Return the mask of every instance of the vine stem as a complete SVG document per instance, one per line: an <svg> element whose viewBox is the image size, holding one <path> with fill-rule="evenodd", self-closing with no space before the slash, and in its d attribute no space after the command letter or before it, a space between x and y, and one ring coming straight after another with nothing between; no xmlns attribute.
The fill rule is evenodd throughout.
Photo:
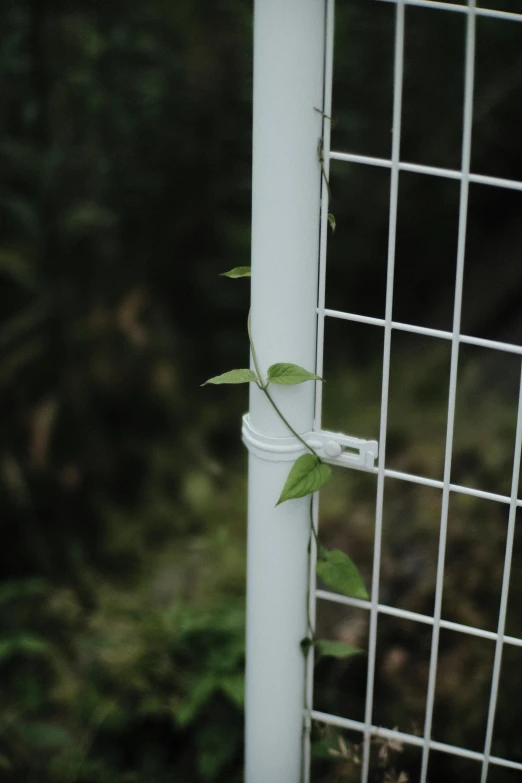
<svg viewBox="0 0 522 783"><path fill-rule="evenodd" d="M280 410L273 399L265 386L260 386L261 389L283 422L291 432L305 447L308 450L319 459L320 458L315 449L306 442L295 430L290 424Z"/></svg>
<svg viewBox="0 0 522 783"><path fill-rule="evenodd" d="M309 451L321 461L322 461L315 449L304 440L291 425L274 401L267 388L269 382L263 383L251 332L251 313L249 312L247 323L248 333L252 357L254 365L259 381L257 384L260 389L265 395L280 418L289 430L303 445Z"/></svg>
<svg viewBox="0 0 522 783"><path fill-rule="evenodd" d="M249 339L253 362L258 379L256 383L258 387L265 395L279 417L288 429L304 447L314 455L321 463L322 461L315 449L306 442L303 438L292 426L288 421L273 399L268 390L268 382L263 381L252 337L251 328L251 312L249 311L247 322L248 335ZM308 549L311 554L311 536L313 534L318 551L320 546L314 524L313 515L313 492L310 498L310 541ZM314 639L314 631L311 620L309 596L310 584L307 593L307 619L308 629L312 643Z"/></svg>
<svg viewBox="0 0 522 783"><path fill-rule="evenodd" d="M311 543L311 538L313 533L317 548L319 545L318 539L314 524L313 513L313 499L314 495L312 494L310 498L310 527L311 531L310 535L310 539L308 547L309 558L312 558ZM307 618L308 628L311 640L314 640L315 632L311 621L310 608L310 581L309 579L307 593Z"/></svg>
<svg viewBox="0 0 522 783"><path fill-rule="evenodd" d="M324 165L323 140L323 137L319 140L318 151L318 160L320 164L321 168L322 174L324 178L328 193L329 204L331 204L332 199L331 196L331 190L328 177L327 177Z"/></svg>
<svg viewBox="0 0 522 783"><path fill-rule="evenodd" d="M254 345L251 332L251 310L249 310L247 322L247 327L250 346L254 365L257 375L259 379L259 387L263 390L262 378L258 363Z"/></svg>

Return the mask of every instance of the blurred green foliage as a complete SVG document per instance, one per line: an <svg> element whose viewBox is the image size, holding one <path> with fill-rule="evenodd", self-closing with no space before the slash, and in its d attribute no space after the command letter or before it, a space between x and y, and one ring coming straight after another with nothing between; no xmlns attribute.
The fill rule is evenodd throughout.
<svg viewBox="0 0 522 783"><path fill-rule="evenodd" d="M72 590L54 588L41 580L10 581L0 596L3 617L7 618L0 644L3 713L0 719L0 765L10 781L130 781L175 779L181 781L235 779L241 754L243 687L242 679L244 618L241 606L229 603L210 612L171 603L165 609L132 593L121 594L106 587L99 595L99 607L86 615Z"/></svg>
<svg viewBox="0 0 522 783"><path fill-rule="evenodd" d="M241 402L193 403L200 381L227 352L234 361L246 351L234 339L243 311L238 294L226 286L214 296L214 275L248 255L249 205L251 8L247 2L117 2L109 4L21 0L0 7L0 400L1 404L0 493L2 534L0 606L1 779L23 783L51 781L203 781L239 779L242 751L243 588L242 493L223 496L222 455L236 437Z"/></svg>

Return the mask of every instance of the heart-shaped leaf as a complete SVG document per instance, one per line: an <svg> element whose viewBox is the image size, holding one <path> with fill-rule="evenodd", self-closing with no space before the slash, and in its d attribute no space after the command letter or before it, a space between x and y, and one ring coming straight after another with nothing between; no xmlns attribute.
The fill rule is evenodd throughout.
<svg viewBox="0 0 522 783"><path fill-rule="evenodd" d="M337 592L347 596L363 599L368 599L368 593L358 570L354 563L346 554L339 550L327 550L321 547L316 567L317 574L322 581L329 587Z"/></svg>
<svg viewBox="0 0 522 783"><path fill-rule="evenodd" d="M362 650L353 646L340 641L317 640L314 645L319 656L326 656L338 658L345 658L362 653Z"/></svg>
<svg viewBox="0 0 522 783"><path fill-rule="evenodd" d="M201 385L203 386L209 384L235 384L253 382L258 382L258 377L255 372L249 369L235 369L209 379Z"/></svg>
<svg viewBox="0 0 522 783"><path fill-rule="evenodd" d="M246 277L251 277L251 266L241 266L232 269L227 272L221 274L220 276L224 276L232 279Z"/></svg>
<svg viewBox="0 0 522 783"><path fill-rule="evenodd" d="M268 369L267 379L269 383L284 385L294 385L302 383L309 380L322 380L320 377L312 373L297 365L289 363L279 363L271 365Z"/></svg>
<svg viewBox="0 0 522 783"><path fill-rule="evenodd" d="M320 458L312 454L305 454L297 459L292 468L284 486L280 497L276 505L288 500L303 497L312 493L318 490L327 483L331 475L331 468L320 460Z"/></svg>
<svg viewBox="0 0 522 783"><path fill-rule="evenodd" d="M335 232L336 226L336 221L335 217L333 213L328 213L328 221L331 227L333 232Z"/></svg>

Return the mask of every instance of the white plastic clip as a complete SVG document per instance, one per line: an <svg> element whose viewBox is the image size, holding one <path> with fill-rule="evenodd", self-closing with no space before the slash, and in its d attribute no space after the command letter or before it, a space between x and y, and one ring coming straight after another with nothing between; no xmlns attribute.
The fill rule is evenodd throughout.
<svg viewBox="0 0 522 783"><path fill-rule="evenodd" d="M312 447L325 462L336 465L361 469L372 469L378 456L378 443L374 440L366 440L326 431L305 433L302 437L305 442ZM248 413L243 416L242 437L243 441L249 450L260 458L272 461L295 461L305 450L303 445L295 436L285 437L273 437L261 434L252 428Z"/></svg>

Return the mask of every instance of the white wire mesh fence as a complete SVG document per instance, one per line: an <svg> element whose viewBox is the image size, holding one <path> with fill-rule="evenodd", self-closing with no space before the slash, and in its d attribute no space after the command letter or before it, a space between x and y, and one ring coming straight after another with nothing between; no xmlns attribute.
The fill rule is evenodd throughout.
<svg viewBox="0 0 522 783"><path fill-rule="evenodd" d="M313 660L308 662L307 715L316 721L359 733L363 741L361 783L369 781L371 740L376 737L398 741L421 750L420 783L428 781L430 753L437 751L481 763L480 781L486 783L490 766L522 771L522 763L491 754L504 646L522 647L522 639L506 633L506 624L517 510L522 504L518 494L522 444L522 373L520 379L510 494L501 494L451 482L460 350L462 345L472 345L522 357L522 345L461 334L462 310L470 183L522 192L522 181L488 176L471 170L473 129L473 106L477 17L497 19L512 23L522 22L522 13L477 8L475 0L462 5L424 0L374 0L395 4L395 31L392 148L389 159L330 149L332 105L335 0L327 0L324 120L323 144L325 172L329 176L330 161L390 169L390 191L385 316L380 318L325 308L327 266L328 188L322 190L317 355L317 374L323 375L325 324L329 319L381 327L383 335L382 385L378 467L369 470L377 475L375 529L370 601L352 599L316 588L313 566L311 570L310 615L314 620L317 600L356 608L367 612L369 629L368 660L364 720L338 716L313 709ZM401 161L401 122L407 5L428 8L441 13L466 14L461 160L460 169L449 169ZM451 332L393 320L394 286L398 217L399 182L402 171L458 181L460 185L453 319ZM406 332L442 341L450 345L450 367L443 478L439 480L387 468L387 443L389 390L393 334ZM450 499L457 495L474 497L504 505L509 511L497 626L494 631L444 619L442 610ZM380 599L383 517L386 502L385 483L390 480L439 489L442 494L437 562L434 590L435 596L433 614L423 614L388 605ZM441 631L447 630L490 641L495 644L483 750L479 751L438 741L433 738L433 721ZM418 734L378 726L374 721L374 691L376 671L376 652L379 624L385 615L431 627L431 633L424 727ZM318 383L315 410L315 430L322 428L322 388ZM308 745L305 758L306 778L310 779L310 751ZM315 517L317 523L319 506L316 502Z"/></svg>

